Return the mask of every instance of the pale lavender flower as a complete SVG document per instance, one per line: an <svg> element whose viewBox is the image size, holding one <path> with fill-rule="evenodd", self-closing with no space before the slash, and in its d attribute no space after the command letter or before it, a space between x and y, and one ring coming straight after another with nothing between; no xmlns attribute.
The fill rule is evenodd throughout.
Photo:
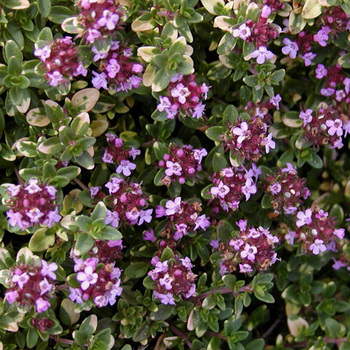
<svg viewBox="0 0 350 350"><path fill-rule="evenodd" d="M92 71L92 73L94 76L95 77L91 79L93 80L91 81L94 87L97 89L104 88L102 89L108 90L107 81L107 75L103 72L99 74L99 73Z"/></svg>
<svg viewBox="0 0 350 350"><path fill-rule="evenodd" d="M223 199L230 191L229 187L226 184L225 186L221 180L217 187L215 186L211 187L211 191L210 189L212 195L217 196Z"/></svg>
<svg viewBox="0 0 350 350"><path fill-rule="evenodd" d="M50 303L42 298L38 298L35 302L35 307L37 312L40 313L44 312L50 307Z"/></svg>
<svg viewBox="0 0 350 350"><path fill-rule="evenodd" d="M315 243L311 244L309 249L313 252L313 254L317 255L321 252L325 252L327 249L327 247L322 243L324 243L323 240L317 239L316 238Z"/></svg>
<svg viewBox="0 0 350 350"><path fill-rule="evenodd" d="M251 132L248 130L248 126L247 122L242 122L239 127L235 127L232 131L232 133L238 136L237 142L240 144L244 141L249 134Z"/></svg>
<svg viewBox="0 0 350 350"><path fill-rule="evenodd" d="M243 40L245 40L251 36L251 32L250 28L245 24L247 23L244 23L239 26L239 27L234 29L232 32L232 33L234 37L238 37L242 39Z"/></svg>
<svg viewBox="0 0 350 350"><path fill-rule="evenodd" d="M157 238L155 237L153 229L151 229L149 230L144 232L143 239L147 241L151 241L152 243L156 242Z"/></svg>
<svg viewBox="0 0 350 350"><path fill-rule="evenodd" d="M329 129L328 130L328 134L332 136L336 134L336 135L340 137L343 133L342 125L342 121L341 119L337 119L335 120L328 120L327 119L326 124Z"/></svg>
<svg viewBox="0 0 350 350"><path fill-rule="evenodd" d="M260 46L258 49L252 52L251 57L256 58L258 64L263 64L265 61L270 59L274 57L274 55L270 50L269 52L265 46Z"/></svg>
<svg viewBox="0 0 350 350"><path fill-rule="evenodd" d="M280 192L282 187L281 186L278 182L274 184L270 186L269 185L270 192L271 192L275 195L276 195Z"/></svg>
<svg viewBox="0 0 350 350"><path fill-rule="evenodd" d="M186 87L181 83L178 83L175 88L171 90L171 96L178 99L178 100L181 104L185 104L186 102L186 98L191 94L188 88Z"/></svg>
<svg viewBox="0 0 350 350"><path fill-rule="evenodd" d="M176 197L174 201L170 200L167 201L165 205L166 207L166 215L168 216L172 215L181 211L181 197Z"/></svg>
<svg viewBox="0 0 350 350"><path fill-rule="evenodd" d="M327 41L329 38L328 34L332 32L332 30L330 27L326 26L322 26L322 27L318 32L318 33L314 35L314 40L320 44L323 47L327 46Z"/></svg>
<svg viewBox="0 0 350 350"><path fill-rule="evenodd" d="M45 260L42 260L42 264L41 275L45 277L47 276L48 277L52 279L52 280L56 280L56 274L54 273L58 268L57 264L56 263L52 263L48 264Z"/></svg>
<svg viewBox="0 0 350 350"><path fill-rule="evenodd" d="M123 173L124 176L130 176L132 171L136 169L136 165L128 160L121 160L120 164L117 168L116 171L118 174Z"/></svg>
<svg viewBox="0 0 350 350"><path fill-rule="evenodd" d="M308 225L312 223L312 210L307 208L305 212L299 211L297 214L297 218L300 220L296 221L296 223L297 227L301 227L305 225Z"/></svg>
<svg viewBox="0 0 350 350"><path fill-rule="evenodd" d="M305 66L310 66L312 63L312 61L316 56L317 55L311 52L309 52L304 55L299 54L301 55L300 56L304 61Z"/></svg>
<svg viewBox="0 0 350 350"><path fill-rule="evenodd" d="M328 72L324 65L322 64L318 64L316 69L315 71L316 77L317 79L321 79L327 76Z"/></svg>
<svg viewBox="0 0 350 350"><path fill-rule="evenodd" d="M264 141L265 145L265 150L267 154L270 152L270 148L274 149L275 147L275 143L272 139L272 133L271 133L266 137L265 137L263 141Z"/></svg>
<svg viewBox="0 0 350 350"><path fill-rule="evenodd" d="M98 278L98 274L94 272L94 268L91 266L86 266L83 273L82 271L78 272L77 277L76 277L79 282L81 282L81 288L82 290L86 290L92 285L96 284Z"/></svg>
<svg viewBox="0 0 350 350"><path fill-rule="evenodd" d="M168 176L177 175L175 176L180 176L182 173L182 168L179 163L170 161L166 161L166 165L167 169L165 170L165 174Z"/></svg>
<svg viewBox="0 0 350 350"><path fill-rule="evenodd" d="M312 117L313 110L311 109L307 109L305 112L303 111L300 112L299 117L299 118L303 120L303 126L304 128L307 124L311 123L313 116Z"/></svg>
<svg viewBox="0 0 350 350"><path fill-rule="evenodd" d="M246 258L251 261L254 261L255 259L255 255L257 252L257 248L254 246L252 246L247 243L246 243L243 251L240 252L240 255L243 259Z"/></svg>
<svg viewBox="0 0 350 350"><path fill-rule="evenodd" d="M290 58L295 59L297 55L299 48L297 44L297 43L294 42L287 38L284 38L283 43L285 45L282 49L282 53L286 55L289 55Z"/></svg>
<svg viewBox="0 0 350 350"><path fill-rule="evenodd" d="M66 81L65 80L63 76L60 72L56 71L52 72L54 73L48 73L47 75L49 79L49 83L52 87L56 87Z"/></svg>
<svg viewBox="0 0 350 350"><path fill-rule="evenodd" d="M145 210L140 210L139 215L139 220L138 225L140 225L144 223L145 222L150 223L152 220L152 215L153 209L149 209Z"/></svg>
<svg viewBox="0 0 350 350"><path fill-rule="evenodd" d="M24 273L20 274L15 274L12 278L12 282L17 284L20 289L23 289L23 286L28 282L30 277L28 275L25 271Z"/></svg>

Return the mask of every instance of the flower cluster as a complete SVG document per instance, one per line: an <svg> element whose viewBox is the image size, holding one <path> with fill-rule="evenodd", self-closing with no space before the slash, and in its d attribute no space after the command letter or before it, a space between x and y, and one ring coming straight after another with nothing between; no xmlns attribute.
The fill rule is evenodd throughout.
<svg viewBox="0 0 350 350"><path fill-rule="evenodd" d="M44 332L51 328L54 324L54 323L52 320L45 317L41 317L39 318L32 318L31 322L33 326L41 332Z"/></svg>
<svg viewBox="0 0 350 350"><path fill-rule="evenodd" d="M191 270L194 265L191 264L191 260L187 257L183 259L176 258L174 259L166 260L162 262L158 261L155 265L155 268L151 271L148 274L155 283L155 287L153 293L155 298L160 300L161 304L165 304L175 305L175 298L183 298L187 299L194 295L196 290L196 286L194 282L196 278L196 276Z"/></svg>
<svg viewBox="0 0 350 350"><path fill-rule="evenodd" d="M267 60L273 58L274 54L266 48L269 41L276 39L279 35L282 29L277 25L272 23L268 19L272 11L268 5L263 5L260 15L257 22L253 22L250 18L245 22L232 30L232 35L250 43L255 43L257 48L256 50L252 52L251 57L256 58L258 64L263 64Z"/></svg>
<svg viewBox="0 0 350 350"><path fill-rule="evenodd" d="M268 229L266 229L260 226L257 229L253 227L249 228L248 229L246 220L241 220L236 223L240 230L237 237L233 238L227 243L223 243L212 244L217 250L221 252L221 257L219 262L220 268L220 274L222 275L236 271L238 265L240 273L251 273L257 271L263 271L272 265L277 261L277 253L273 250L275 247L275 243L279 243L278 237L271 235Z"/></svg>
<svg viewBox="0 0 350 350"><path fill-rule="evenodd" d="M11 304L14 303L25 312L29 311L32 306L34 305L36 312L41 313L46 311L50 306L49 300L52 294L56 277L55 271L59 268L56 263L49 263L35 256L31 256L31 260L26 262L17 262L16 265L11 268L9 277L6 282L10 288L6 291L5 296L7 302Z"/></svg>
<svg viewBox="0 0 350 350"><path fill-rule="evenodd" d="M140 184L135 183L132 181L128 181L120 177L112 177L110 181L106 183L105 187L109 189L109 195L105 196L100 187L90 187L91 199L97 198L100 199L105 197L104 201L111 210L107 210L106 220L105 223L117 228L118 228L120 224L141 225L145 222L150 223L152 219L152 215L153 209L149 209L143 210L142 208L147 207L148 203L148 197L143 194Z"/></svg>
<svg viewBox="0 0 350 350"><path fill-rule="evenodd" d="M6 213L10 226L17 226L22 230L39 225L45 225L50 228L62 218L58 213L58 210L56 202L56 195L57 189L53 186L41 183L36 179L30 179L27 185L11 185L7 187L7 192L9 193L10 197L6 203L11 209Z"/></svg>
<svg viewBox="0 0 350 350"><path fill-rule="evenodd" d="M79 287L69 287L70 295L69 293L69 298L79 304L82 304L89 301L93 302L98 307L104 307L109 304L114 306L117 296L121 296L122 290L120 277L121 275L121 270L115 267L113 263L100 263L99 259L95 257L92 257L85 260L74 258L74 263L75 278L79 285Z"/></svg>
<svg viewBox="0 0 350 350"><path fill-rule="evenodd" d="M159 204L156 209L156 217L158 218L166 216L168 220L164 231L169 231L169 233L173 233L172 237L176 240L180 240L183 236L187 235L191 232L195 232L199 229L206 230L210 225L209 218L205 214L199 215L202 209L201 204L197 201L192 201L188 202L181 199L181 197L178 197L173 200L168 200L165 204L165 208Z"/></svg>
<svg viewBox="0 0 350 350"><path fill-rule="evenodd" d="M207 155L207 151L203 148L199 149L195 149L190 145L185 145L181 147L173 143L169 145L169 152L163 156L163 160L159 161L159 166L165 168L165 175L161 181L169 186L171 182L177 181L181 184L185 184L186 178L194 179L198 172L202 170L201 162L203 158Z"/></svg>
<svg viewBox="0 0 350 350"><path fill-rule="evenodd" d="M315 70L315 75L317 79L321 79L325 78L324 84L320 91L320 94L327 97L332 95L337 103L345 102L346 104L350 104L350 78L343 74L342 67L338 64L328 67L328 69L322 64L318 64Z"/></svg>
<svg viewBox="0 0 350 350"><path fill-rule="evenodd" d="M270 150L275 148L275 143L272 139L272 133L267 134L268 127L266 122L260 116L256 115L247 120L238 120L234 123L230 123L227 127L228 131L224 134L220 136L224 143L225 149L230 149L233 156L238 158L240 163L243 163L245 160L257 162L261 157L264 151L269 154Z"/></svg>
<svg viewBox="0 0 350 350"><path fill-rule="evenodd" d="M309 253L311 252L316 255L323 252L331 250L332 251L337 251L339 240L344 238L345 233L345 229L342 228L338 229L335 228L335 219L327 216L329 214L316 206L311 207L313 208L309 208L304 211L299 211L296 216L297 219L295 224L297 229L293 230L289 230L285 237L285 238L292 246L295 240L297 243L301 242L301 248L304 253Z"/></svg>
<svg viewBox="0 0 350 350"><path fill-rule="evenodd" d="M94 60L98 65L98 72L92 71L93 76L92 81L93 86L98 89L102 88L106 90L112 90L117 92L122 91L128 91L138 87L143 79L139 76L143 70L143 66L132 58L132 53L131 49L122 44L118 41L112 41L112 42L108 51L102 53L97 50L95 46L91 47L94 54Z"/></svg>
<svg viewBox="0 0 350 350"><path fill-rule="evenodd" d="M332 148L337 148L339 149L343 147L342 138L346 136L350 131L350 122L348 117L340 113L338 109L331 105L324 108L319 108L315 116L313 111L309 109L300 112L299 118L303 120L303 127L305 131L305 138L313 143L314 146L318 147L322 145L328 145Z"/></svg>
<svg viewBox="0 0 350 350"><path fill-rule="evenodd" d="M97 40L105 39L111 36L115 30L123 28L126 17L124 12L120 5L116 4L116 1L112 0L78 0L76 6L79 10L79 14L75 21L82 30L79 35L92 45Z"/></svg>
<svg viewBox="0 0 350 350"><path fill-rule="evenodd" d="M340 6L333 6L328 9L326 8L322 15L318 20L318 24L323 27L314 35L314 42L317 42L321 47L326 47L328 40L338 35L339 32L343 32L349 29L350 25L349 16L344 12Z"/></svg>
<svg viewBox="0 0 350 350"><path fill-rule="evenodd" d="M308 198L311 194L309 190L305 185L307 179L298 177L296 169L292 164L288 163L285 168L279 168L278 172L274 174L268 174L263 178L264 188L269 196L272 198L271 201L273 211L272 216L277 216L281 214L294 214L302 203L302 201Z"/></svg>
<svg viewBox="0 0 350 350"><path fill-rule="evenodd" d="M165 111L168 119L174 119L175 116L180 115L183 117L188 116L199 119L203 116L204 112L205 106L202 102L202 100L207 98L207 94L210 88L204 83L201 85L197 85L194 75L188 75L184 76L176 73L171 79L168 88L168 96L159 96L159 102L157 106L158 111L163 112Z"/></svg>
<svg viewBox="0 0 350 350"><path fill-rule="evenodd" d="M107 132L106 138L108 145L104 152L102 159L103 163L117 164L116 172L119 174L123 173L124 176L131 176L131 171L137 168L135 164L127 159L131 157L134 161L137 156L141 154L141 151L134 148L132 145L130 149L125 149L122 138L118 138L113 134Z"/></svg>
<svg viewBox="0 0 350 350"><path fill-rule="evenodd" d="M64 84L66 84L76 76L80 75L87 76L87 70L84 66L79 55L79 50L70 37L65 37L56 39L49 45L39 48L37 44L35 44L35 48L34 55L38 57L41 60L43 69L46 78L51 86L55 87Z"/></svg>
<svg viewBox="0 0 350 350"><path fill-rule="evenodd" d="M226 211L234 211L238 209L241 199L245 196L246 200L249 200L250 196L258 191L256 184L258 177L261 173L261 170L256 167L253 163L251 169L248 171L244 166L233 168L231 167L222 169L219 173L214 173L213 178L213 182L214 186L211 187L210 192L212 198L218 200L221 207Z"/></svg>

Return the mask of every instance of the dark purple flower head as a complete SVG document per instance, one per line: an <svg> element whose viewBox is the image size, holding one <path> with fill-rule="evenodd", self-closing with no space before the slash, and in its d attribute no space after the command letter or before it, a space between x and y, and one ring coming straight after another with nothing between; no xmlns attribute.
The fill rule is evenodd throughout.
<svg viewBox="0 0 350 350"><path fill-rule="evenodd" d="M71 37L57 38L49 45L39 48L36 43L34 54L36 56L42 61L42 66L45 73L45 77L51 86L55 87L66 83L74 79L75 76L82 75L86 77L87 71L78 55L79 51L78 47L73 43Z"/></svg>
<svg viewBox="0 0 350 350"><path fill-rule="evenodd" d="M27 185L11 185L6 188L10 196L6 204L10 207L10 210L6 213L10 226L18 226L21 230L25 230L31 227L43 225L51 227L56 223L60 221L61 217L58 213L58 209L56 203L56 194L57 190L52 186L41 183L36 179L30 179Z"/></svg>
<svg viewBox="0 0 350 350"><path fill-rule="evenodd" d="M5 298L9 304L16 303L17 307L24 312L28 312L33 305L35 308L36 312L41 313L45 311L51 306L49 301L53 293L56 276L55 272L58 268L57 263L49 263L32 254L27 248L25 248L27 257L26 261L18 260L16 264L11 267L6 283L9 287L5 293Z"/></svg>
<svg viewBox="0 0 350 350"><path fill-rule="evenodd" d="M194 295L196 290L196 286L194 282L196 278L196 276L191 270L193 266L190 259L187 257L183 259L178 258L164 261L163 262L159 261L155 264L155 268L151 271L148 274L156 284L153 292L156 299L159 299L162 304L176 305L176 301L175 298L183 298L187 299Z"/></svg>

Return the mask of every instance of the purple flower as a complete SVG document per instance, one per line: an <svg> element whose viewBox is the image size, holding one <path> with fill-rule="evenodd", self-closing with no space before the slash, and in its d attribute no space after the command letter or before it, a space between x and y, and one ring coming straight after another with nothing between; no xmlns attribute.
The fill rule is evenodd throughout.
<svg viewBox="0 0 350 350"><path fill-rule="evenodd" d="M317 239L316 238L315 243L311 244L309 249L313 252L313 254L317 255L321 252L325 252L327 249L327 247L322 243L324 243L323 240Z"/></svg>
<svg viewBox="0 0 350 350"><path fill-rule="evenodd" d="M116 177L112 177L110 182L106 182L108 183L104 186L109 189L109 194L117 193L120 188L120 184L124 182L123 181L121 178Z"/></svg>
<svg viewBox="0 0 350 350"><path fill-rule="evenodd" d="M217 196L223 199L230 191L229 187L225 185L224 185L222 181L220 181L219 185L216 187L211 187L211 191L210 189L212 195Z"/></svg>
<svg viewBox="0 0 350 350"><path fill-rule="evenodd" d="M24 285L28 282L30 277L28 275L25 271L24 273L20 274L15 274L12 278L12 282L17 284L20 289L23 289Z"/></svg>
<svg viewBox="0 0 350 350"><path fill-rule="evenodd" d="M186 236L188 232L187 229L187 225L185 224L176 224L175 223L176 231L173 236L174 239L177 240L181 239L185 234Z"/></svg>
<svg viewBox="0 0 350 350"><path fill-rule="evenodd" d="M118 212L114 211L111 211L107 209L106 217L105 219L105 223L106 225L110 224L112 227L117 228L119 227L119 216Z"/></svg>
<svg viewBox="0 0 350 350"><path fill-rule="evenodd" d="M239 228L241 231L245 231L247 227L247 220L244 220L242 219L238 221L237 220L236 224Z"/></svg>
<svg viewBox="0 0 350 350"><path fill-rule="evenodd" d="M140 211L137 208L133 208L131 211L127 211L125 215L131 225L135 225L136 224L138 220L140 215Z"/></svg>
<svg viewBox="0 0 350 350"><path fill-rule="evenodd" d="M165 174L168 176L176 175L179 176L182 174L182 168L179 163L170 161L166 161L166 165L167 169L165 170Z"/></svg>
<svg viewBox="0 0 350 350"><path fill-rule="evenodd" d="M208 218L207 218L205 214L202 215L197 217L195 221L195 225L194 230L197 230L199 227L205 231L206 231L206 228L210 226L210 222Z"/></svg>
<svg viewBox="0 0 350 350"><path fill-rule="evenodd" d="M339 260L334 260L336 259L332 258L334 262L335 263L331 266L336 270L338 270L343 267L347 266L348 265L343 262Z"/></svg>
<svg viewBox="0 0 350 350"><path fill-rule="evenodd" d="M239 264L240 272L241 273L249 273L253 271L252 268L249 264Z"/></svg>
<svg viewBox="0 0 350 350"><path fill-rule="evenodd" d="M56 71L52 72L54 73L47 73L47 75L49 79L49 84L54 87L58 86L59 85L64 82L65 82L65 80L63 76L60 72Z"/></svg>
<svg viewBox="0 0 350 350"><path fill-rule="evenodd" d="M265 46L260 46L258 49L252 52L251 57L256 58L258 64L263 64L265 61L270 59L274 57L274 55L270 50L269 52Z"/></svg>
<svg viewBox="0 0 350 350"><path fill-rule="evenodd" d="M15 291L7 291L5 294L5 299L6 299L8 303L12 303L16 301L19 296L18 292L14 290Z"/></svg>
<svg viewBox="0 0 350 350"><path fill-rule="evenodd" d="M50 46L47 45L41 48L38 47L37 43L35 43L35 48L34 55L38 57L43 62L45 62L48 57L49 59L51 52Z"/></svg>
<svg viewBox="0 0 350 350"><path fill-rule="evenodd" d="M322 26L322 29L319 30L317 34L314 35L314 40L320 44L323 47L327 46L327 41L329 38L328 34L333 31L332 30L330 27L326 26Z"/></svg>
<svg viewBox="0 0 350 350"><path fill-rule="evenodd" d="M91 266L86 266L83 273L82 271L78 272L77 277L76 277L79 282L83 282L81 284L81 288L82 290L86 290L92 285L96 284L98 276L98 274L94 272L94 268Z"/></svg>
<svg viewBox="0 0 350 350"><path fill-rule="evenodd" d="M257 191L256 185L253 182L251 178L247 178L249 179L246 179L246 183L245 186L242 187L242 191L245 196L247 201L250 199L250 195L253 194L255 194Z"/></svg>
<svg viewBox="0 0 350 350"><path fill-rule="evenodd" d="M274 96L269 100L270 103L275 106L278 111L279 109L279 104L282 99L280 95L278 94Z"/></svg>
<svg viewBox="0 0 350 350"><path fill-rule="evenodd" d="M284 38L283 43L285 45L282 49L282 53L286 55L289 55L290 58L295 59L297 55L299 48L297 44L297 43L294 42L287 38Z"/></svg>
<svg viewBox="0 0 350 350"><path fill-rule="evenodd" d="M116 25L119 21L119 17L120 18L118 14L110 12L109 10L104 10L103 13L103 17L102 17L97 21L97 25L101 27L105 27L110 30L114 30L116 26Z"/></svg>
<svg viewBox="0 0 350 350"><path fill-rule="evenodd" d="M35 302L35 307L37 312L40 313L44 312L50 307L50 303L46 300L45 300L40 297Z"/></svg>
<svg viewBox="0 0 350 350"><path fill-rule="evenodd" d="M152 220L152 215L153 209L149 209L145 210L141 210L139 213L139 220L138 225L140 225L144 223L145 222L150 223Z"/></svg>
<svg viewBox="0 0 350 350"><path fill-rule="evenodd" d="M141 151L137 149L136 150L134 146L133 145L129 151L129 156L132 157L133 161L134 160L137 158L135 157L141 154Z"/></svg>
<svg viewBox="0 0 350 350"><path fill-rule="evenodd" d="M308 225L312 223L312 210L310 209L306 209L306 211L304 212L301 211L297 213L297 218L300 220L296 221L296 223L297 227L301 227L305 225Z"/></svg>
<svg viewBox="0 0 350 350"><path fill-rule="evenodd" d="M175 301L173 295L170 293L165 294L159 293L155 291L153 292L155 297L160 300L161 303L165 305L169 304L170 305L175 305Z"/></svg>
<svg viewBox="0 0 350 350"><path fill-rule="evenodd" d="M236 251L238 251L244 243L245 242L241 239L232 239L229 241L229 245L233 247Z"/></svg>
<svg viewBox="0 0 350 350"><path fill-rule="evenodd" d="M251 36L251 32L250 28L245 24L247 23L243 23L237 28L232 31L232 33L234 37L238 37L242 39L242 40L246 40L247 38Z"/></svg>
<svg viewBox="0 0 350 350"><path fill-rule="evenodd" d="M144 232L143 239L149 241L153 242L152 243L156 242L157 238L155 237L153 229L151 229L149 230Z"/></svg>
<svg viewBox="0 0 350 350"><path fill-rule="evenodd" d="M69 287L70 294L69 295L69 299L76 302L76 303L81 304L83 303L82 294L81 290L79 288L75 288Z"/></svg>
<svg viewBox="0 0 350 350"><path fill-rule="evenodd" d="M174 201L170 200L167 201L165 207L166 205L166 215L168 216L172 215L181 211L181 197L176 197Z"/></svg>
<svg viewBox="0 0 350 350"><path fill-rule="evenodd" d="M240 254L240 255L243 259L246 258L251 261L253 262L255 259L255 255L257 252L257 248L254 246L252 246L247 243L246 242L244 249Z"/></svg>
<svg viewBox="0 0 350 350"><path fill-rule="evenodd" d="M194 108L193 113L192 111L192 116L193 118L197 118L198 119L202 117L204 113L205 105L201 102L199 102Z"/></svg>
<svg viewBox="0 0 350 350"><path fill-rule="evenodd" d="M341 229L335 229L334 231L334 235L338 237L339 239L343 239L345 234L345 229L343 228L339 228Z"/></svg>
<svg viewBox="0 0 350 350"><path fill-rule="evenodd" d="M303 120L303 127L304 127L312 121L313 117L312 115L313 111L312 109L307 109L305 112L303 111L300 112L299 117L299 118Z"/></svg>
<svg viewBox="0 0 350 350"><path fill-rule="evenodd" d="M300 56L304 61L305 66L310 66L312 63L312 61L316 56L317 55L311 52L309 52L304 55L299 54L301 55Z"/></svg>
<svg viewBox="0 0 350 350"><path fill-rule="evenodd" d="M262 8L261 12L261 16L262 18L266 18L267 19L270 15L272 11L270 7L268 5L264 5Z"/></svg>
<svg viewBox="0 0 350 350"><path fill-rule="evenodd" d="M324 65L322 64L318 64L316 69L315 71L316 77L317 79L321 79L327 76L328 72Z"/></svg>
<svg viewBox="0 0 350 350"><path fill-rule="evenodd" d="M281 186L278 182L274 184L269 187L270 191L271 192L275 195L276 195L280 192L282 187Z"/></svg>
<svg viewBox="0 0 350 350"><path fill-rule="evenodd" d="M93 80L91 81L94 87L97 89L104 88L102 89L108 90L107 81L107 75L103 72L99 74L99 73L92 71L92 73L94 76L95 77L91 79Z"/></svg>
<svg viewBox="0 0 350 350"><path fill-rule="evenodd" d="M49 293L52 289L53 285L49 283L45 277L39 284L40 290L40 295L43 295Z"/></svg>
<svg viewBox="0 0 350 350"><path fill-rule="evenodd" d="M106 69L108 73L108 77L112 79L116 77L116 76L120 70L120 66L117 60L115 59L110 59L107 66L106 65Z"/></svg>
<svg viewBox="0 0 350 350"><path fill-rule="evenodd" d="M320 94L327 97L334 95L335 91L335 89L330 87L328 88L323 88L320 90Z"/></svg>
<svg viewBox="0 0 350 350"><path fill-rule="evenodd" d="M336 134L336 135L340 137L343 133L342 125L342 121L341 119L340 119L333 120L327 120L326 123L329 129L328 130L328 134L332 136Z"/></svg>
<svg viewBox="0 0 350 350"><path fill-rule="evenodd" d="M52 263L48 264L45 260L42 260L42 264L41 273L42 276L46 277L46 276L52 279L52 280L56 280L56 274L53 272L55 271L59 268L58 267L56 263Z"/></svg>
<svg viewBox="0 0 350 350"><path fill-rule="evenodd" d="M291 163L287 163L286 166L286 168L284 168L280 171L284 172L288 172L290 174L296 174L297 172L295 168Z"/></svg>
<svg viewBox="0 0 350 350"><path fill-rule="evenodd" d="M242 122L240 125L240 127L235 127L232 131L232 133L238 136L239 136L237 140L237 141L240 145L246 138L250 133L249 129L248 131L248 126L247 122Z"/></svg>
<svg viewBox="0 0 350 350"><path fill-rule="evenodd" d="M116 171L118 174L123 173L124 176L130 176L132 171L136 169L136 165L128 160L122 160L116 170Z"/></svg>
<svg viewBox="0 0 350 350"><path fill-rule="evenodd" d="M181 104L185 104L186 102L186 98L191 94L188 88L186 87L181 83L178 83L175 88L171 90L171 96L178 99L178 100Z"/></svg>
<svg viewBox="0 0 350 350"><path fill-rule="evenodd" d="M275 143L272 139L272 133L271 133L266 137L265 137L263 141L265 144L265 150L268 155L269 152L271 147L273 150L275 147Z"/></svg>

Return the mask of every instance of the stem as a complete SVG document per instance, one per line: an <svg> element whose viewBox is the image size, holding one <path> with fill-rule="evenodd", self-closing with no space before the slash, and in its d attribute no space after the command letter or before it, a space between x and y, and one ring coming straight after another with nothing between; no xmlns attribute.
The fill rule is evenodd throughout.
<svg viewBox="0 0 350 350"><path fill-rule="evenodd" d="M23 185L24 184L19 174L19 171L17 166L14 166L14 170L19 183Z"/></svg>
<svg viewBox="0 0 350 350"><path fill-rule="evenodd" d="M84 190L89 190L89 188L82 183L78 178L75 178L74 181Z"/></svg>
<svg viewBox="0 0 350 350"><path fill-rule="evenodd" d="M68 287L68 285L69 284L65 283L61 285L60 285L55 288L56 290L57 291L62 290Z"/></svg>
<svg viewBox="0 0 350 350"><path fill-rule="evenodd" d="M145 142L140 146L143 148L147 148L149 146L153 145L156 141L157 140L153 139L150 141Z"/></svg>
<svg viewBox="0 0 350 350"><path fill-rule="evenodd" d="M266 339L266 338L270 337L269 336L278 325L281 321L281 320L280 316L262 336L262 338Z"/></svg>
<svg viewBox="0 0 350 350"><path fill-rule="evenodd" d="M71 345L73 345L75 342L72 340L71 340L63 338L58 338L58 336L49 335L51 336L49 337L57 342Z"/></svg>
<svg viewBox="0 0 350 350"><path fill-rule="evenodd" d="M170 326L171 331L182 338L182 339L186 341L185 342L190 349L192 347L192 343L188 340L186 340L188 338L187 335L186 335L179 330L175 327L171 325Z"/></svg>
<svg viewBox="0 0 350 350"><path fill-rule="evenodd" d="M227 342L227 338L224 336L222 334L209 331L207 331L206 334L210 335L210 336L219 338Z"/></svg>

